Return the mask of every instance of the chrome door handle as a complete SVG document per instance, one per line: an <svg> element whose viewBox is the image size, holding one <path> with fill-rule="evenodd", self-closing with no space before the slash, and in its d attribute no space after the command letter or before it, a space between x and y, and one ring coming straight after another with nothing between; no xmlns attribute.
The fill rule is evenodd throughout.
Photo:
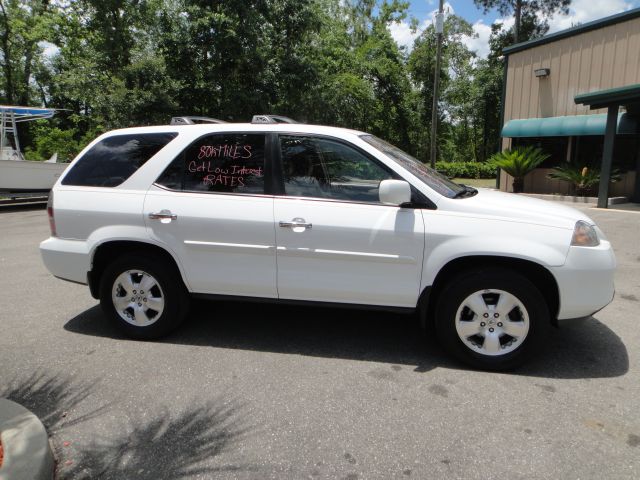
<svg viewBox="0 0 640 480"><path fill-rule="evenodd" d="M151 219L161 219L175 220L177 219L177 215L172 213L171 211L163 209L159 212L153 213L149 213L148 217Z"/></svg>
<svg viewBox="0 0 640 480"><path fill-rule="evenodd" d="M306 223L305 219L299 218L295 218L290 222L280 221L279 226L283 228L305 228L309 229L313 228L311 223Z"/></svg>

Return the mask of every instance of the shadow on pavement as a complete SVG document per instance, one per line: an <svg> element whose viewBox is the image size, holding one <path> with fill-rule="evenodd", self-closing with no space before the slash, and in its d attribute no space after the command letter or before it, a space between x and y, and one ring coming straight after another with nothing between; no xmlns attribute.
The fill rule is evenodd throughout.
<svg viewBox="0 0 640 480"><path fill-rule="evenodd" d="M0 388L0 397L9 399L24 406L38 416L54 439L56 458L73 458L73 462L58 461L56 478L61 479L163 479L192 478L202 474L206 478L216 473L256 469L245 465L210 465L211 460L231 447L249 431L246 425L246 415L240 415L242 409L231 400L220 397L200 406L191 401L188 408L177 415L165 408L157 412L150 411L142 418L137 417L115 437L101 438L97 434L90 444L62 445L58 437L69 427L104 416L107 421L113 421L113 416L106 415L113 405L109 404L96 408L92 406L94 401L89 397L95 389L97 383L82 383L72 380L63 373L52 374L44 371L38 371L25 379L15 378ZM88 413L76 414L87 405L91 408Z"/></svg>
<svg viewBox="0 0 640 480"><path fill-rule="evenodd" d="M203 406L190 406L183 412L174 415L171 411L149 412L145 419L138 419L114 438L96 438L91 444L83 446L76 454L72 465L59 467L59 479L159 479L208 478L224 472L233 477L233 472L252 469L251 467L234 465L209 465L213 459L231 447L250 430L242 426L241 409L228 400L219 398Z"/></svg>
<svg viewBox="0 0 640 480"><path fill-rule="evenodd" d="M521 375L554 378L598 378L623 376L629 369L629 359L626 347L619 336L607 326L592 316L582 321L566 323L552 330L546 349L540 356L522 367L517 373Z"/></svg>
<svg viewBox="0 0 640 480"><path fill-rule="evenodd" d="M0 397L9 399L25 407L37 415L50 433L54 433L56 430L96 418L106 412L108 405L104 405L93 409L86 413L78 415L75 410L94 390L97 382L89 383L83 383L72 380L69 376L61 372L51 373L40 370L35 372L25 379L15 378L7 383L4 387L0 388Z"/></svg>
<svg viewBox="0 0 640 480"><path fill-rule="evenodd" d="M252 303L212 302L197 301L193 304L191 314L183 326L160 342L219 348L227 348L379 362L412 366L416 372L426 372L438 367L459 369L464 367L450 359L432 339L424 340L419 333L414 316L379 312ZM593 378L621 376L628 371L629 363L626 347L614 332L596 319L591 318L583 322L552 330L547 349L513 374L549 378ZM68 331L80 334L121 339L125 339L103 316L97 305L68 321L64 327Z"/></svg>

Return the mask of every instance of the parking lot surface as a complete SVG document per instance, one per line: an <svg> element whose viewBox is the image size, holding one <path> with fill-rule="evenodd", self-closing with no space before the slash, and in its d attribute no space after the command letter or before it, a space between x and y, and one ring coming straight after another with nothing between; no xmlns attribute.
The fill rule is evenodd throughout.
<svg viewBox="0 0 640 480"><path fill-rule="evenodd" d="M127 340L105 322L87 287L53 279L40 261L38 243L49 235L45 210L32 208L0 211L0 396L15 400L39 415L50 433L58 463L58 479L172 479L211 478L232 479L491 479L495 478L640 479L640 211L585 209L613 242L619 265L614 302L589 320L553 330L546 350L522 369L508 374L471 371L447 358L434 342L423 342L417 334L412 316L345 310L234 303L195 303L187 323L170 337L153 343Z"/></svg>

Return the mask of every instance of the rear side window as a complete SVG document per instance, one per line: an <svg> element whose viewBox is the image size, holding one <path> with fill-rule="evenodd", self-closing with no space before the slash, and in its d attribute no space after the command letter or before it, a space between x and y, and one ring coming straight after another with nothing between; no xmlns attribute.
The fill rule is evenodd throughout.
<svg viewBox="0 0 640 480"><path fill-rule="evenodd" d="M155 183L170 189L199 192L251 194L264 194L265 178L265 134L224 133L207 135L197 140L184 150L169 166Z"/></svg>
<svg viewBox="0 0 640 480"><path fill-rule="evenodd" d="M178 135L173 132L153 133L122 135L111 136L100 141L84 154L62 180L62 185L112 187L118 186L126 180L148 160Z"/></svg>

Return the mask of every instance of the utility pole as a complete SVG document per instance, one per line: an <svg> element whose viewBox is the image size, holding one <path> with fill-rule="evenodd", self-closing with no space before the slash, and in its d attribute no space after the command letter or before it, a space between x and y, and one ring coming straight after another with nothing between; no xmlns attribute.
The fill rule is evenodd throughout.
<svg viewBox="0 0 640 480"><path fill-rule="evenodd" d="M443 4L444 0L439 0L439 10L435 18L435 29L437 36L437 42L436 59L434 81L433 101L432 112L431 130L430 155L430 161L431 167L435 169L435 165L437 152L436 145L438 110L438 103L439 91L438 93L440 71L441 53L443 37L444 23Z"/></svg>
<svg viewBox="0 0 640 480"><path fill-rule="evenodd" d="M516 0L515 9L515 23L514 27L515 33L515 39L514 43L519 43L520 41L520 33L522 5L522 0Z"/></svg>

